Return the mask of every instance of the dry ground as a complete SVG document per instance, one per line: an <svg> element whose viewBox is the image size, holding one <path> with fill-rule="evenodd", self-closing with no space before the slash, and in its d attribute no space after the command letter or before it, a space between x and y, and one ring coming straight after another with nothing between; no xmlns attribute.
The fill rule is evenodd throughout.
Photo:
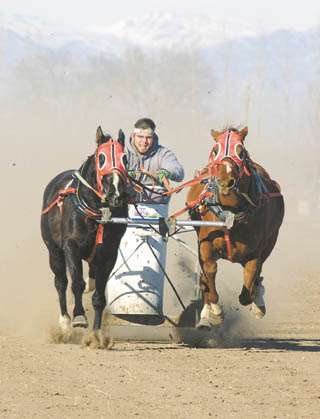
<svg viewBox="0 0 320 419"><path fill-rule="evenodd" d="M1 373L0 390L0 416L4 418L19 417L30 418L63 417L67 418L84 417L168 417L172 418L203 417L255 417L278 418L289 417L304 418L319 417L320 399L320 365L319 360L320 342L311 326L306 330L303 325L286 324L283 332L279 326L273 339L252 339L232 345L228 348L192 349L170 344L149 344L119 343L110 351L91 351L75 345L57 345L35 342L24 338L1 336L0 341Z"/></svg>
<svg viewBox="0 0 320 419"><path fill-rule="evenodd" d="M306 288L310 307L316 307L298 318L294 315L297 309L296 299L289 300L283 322L260 323L259 329L245 328L237 329L240 323L226 331L225 342L218 347L203 349L190 348L168 343L116 343L112 351L88 350L80 345L70 344L58 345L36 339L4 333L0 335L0 418L22 417L27 418L77 418L156 417L185 418L199 417L242 418L281 418L285 417L306 418L318 418L320 406L320 364L319 360L320 344L316 305L320 291L320 285L314 280L310 287L310 277ZM249 324L247 318L242 321Z"/></svg>
<svg viewBox="0 0 320 419"><path fill-rule="evenodd" d="M292 235L292 225L286 224L276 250L264 271L267 294L267 317L262 320L252 320L247 308L239 307L237 296L241 288L240 270L231 264L222 264L220 269L219 290L224 285L221 295L227 313L222 342L216 347L201 349L190 348L171 343L131 343L117 342L112 350L90 350L78 344L50 344L50 327L56 325L57 303L45 258L40 257L45 265L43 278L34 277L33 282L38 281L36 286L19 294L7 286L4 290L0 323L0 418L102 418L139 417L200 418L209 416L223 418L320 418L320 341L319 324L320 268L318 258L318 226L307 233L301 228L299 234ZM22 283L11 281L18 288L23 289Z"/></svg>

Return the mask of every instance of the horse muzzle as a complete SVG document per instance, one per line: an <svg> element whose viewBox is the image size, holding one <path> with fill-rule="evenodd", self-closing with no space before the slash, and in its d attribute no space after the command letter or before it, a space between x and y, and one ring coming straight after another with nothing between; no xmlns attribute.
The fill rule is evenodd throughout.
<svg viewBox="0 0 320 419"><path fill-rule="evenodd" d="M217 179L218 189L219 187L219 192L223 195L227 196L236 186L236 180L233 178L227 181L222 181L219 179Z"/></svg>

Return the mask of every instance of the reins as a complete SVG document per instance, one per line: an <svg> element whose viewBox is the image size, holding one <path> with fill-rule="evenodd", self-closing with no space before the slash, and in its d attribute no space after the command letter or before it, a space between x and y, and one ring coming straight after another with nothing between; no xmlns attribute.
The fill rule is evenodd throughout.
<svg viewBox="0 0 320 419"><path fill-rule="evenodd" d="M42 215L46 214L53 208L57 205L62 214L63 208L63 203L65 198L70 195L76 197L76 207L81 214L89 218L97 219L101 218L102 214L100 210L96 210L89 207L86 203L79 195L79 182L83 183L87 188L91 190L95 193L101 198L96 190L80 175L79 171L75 171L72 176L73 178L64 189L60 189L57 194L57 195L53 200L46 208L42 210ZM78 183L76 187L68 187L68 185L72 184L76 178L78 179Z"/></svg>
<svg viewBox="0 0 320 419"><path fill-rule="evenodd" d="M92 191L102 200L103 194L94 188L83 178L78 170L77 169L74 173L74 176L85 186ZM77 189L77 194L78 192L78 187Z"/></svg>

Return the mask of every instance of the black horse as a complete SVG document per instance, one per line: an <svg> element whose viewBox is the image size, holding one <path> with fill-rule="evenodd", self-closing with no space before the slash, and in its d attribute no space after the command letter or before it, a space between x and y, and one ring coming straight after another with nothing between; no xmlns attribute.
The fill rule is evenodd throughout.
<svg viewBox="0 0 320 419"><path fill-rule="evenodd" d="M71 327L87 327L88 323L82 303L82 296L85 288L82 261L86 260L89 264L90 277L95 278L95 291L92 297L92 302L95 313L92 338L87 343L102 347L105 340L101 332L102 314L106 305L105 290L107 280L115 264L121 239L127 226L118 224L103 224L98 222L109 216L127 217L128 212L126 191L127 181L126 164L124 150L124 134L120 129L118 141L114 141L110 135L104 135L100 126L96 134L97 148L95 154L89 156L78 171L71 170L60 173L49 183L44 192L41 222L41 229L42 237L49 251L50 266L55 276L55 286L58 293L61 313L59 321L62 330ZM74 300L73 318L72 323L68 313L66 300L67 278L67 268L71 277Z"/></svg>

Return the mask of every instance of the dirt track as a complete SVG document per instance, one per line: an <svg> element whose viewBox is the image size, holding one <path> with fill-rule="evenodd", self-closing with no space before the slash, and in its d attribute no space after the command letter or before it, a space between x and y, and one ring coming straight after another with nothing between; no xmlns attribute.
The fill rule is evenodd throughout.
<svg viewBox="0 0 320 419"><path fill-rule="evenodd" d="M173 344L129 343L117 343L111 351L91 350L72 344L59 345L24 337L0 334L0 418L22 417L26 418L125 417L241 417L275 418L292 417L302 418L319 417L320 401L320 365L319 360L320 344L316 305L320 291L320 286L316 278L305 277L292 291L287 300L286 312L281 322L258 322L260 331L247 328L243 338L237 330L227 334L227 339L222 347L206 349L193 349ZM297 300L293 297L302 285L306 294L309 309L297 319Z"/></svg>
<svg viewBox="0 0 320 419"><path fill-rule="evenodd" d="M320 364L318 358L320 340L312 338L311 330L307 333L298 333L295 338L278 330L279 337L265 340L255 339L224 349L191 349L169 344L119 344L111 351L90 351L74 345L55 345L35 343L22 338L4 337L0 338L1 376L0 389L1 393L0 412L1 417L135 417L208 417L319 417L320 397Z"/></svg>

